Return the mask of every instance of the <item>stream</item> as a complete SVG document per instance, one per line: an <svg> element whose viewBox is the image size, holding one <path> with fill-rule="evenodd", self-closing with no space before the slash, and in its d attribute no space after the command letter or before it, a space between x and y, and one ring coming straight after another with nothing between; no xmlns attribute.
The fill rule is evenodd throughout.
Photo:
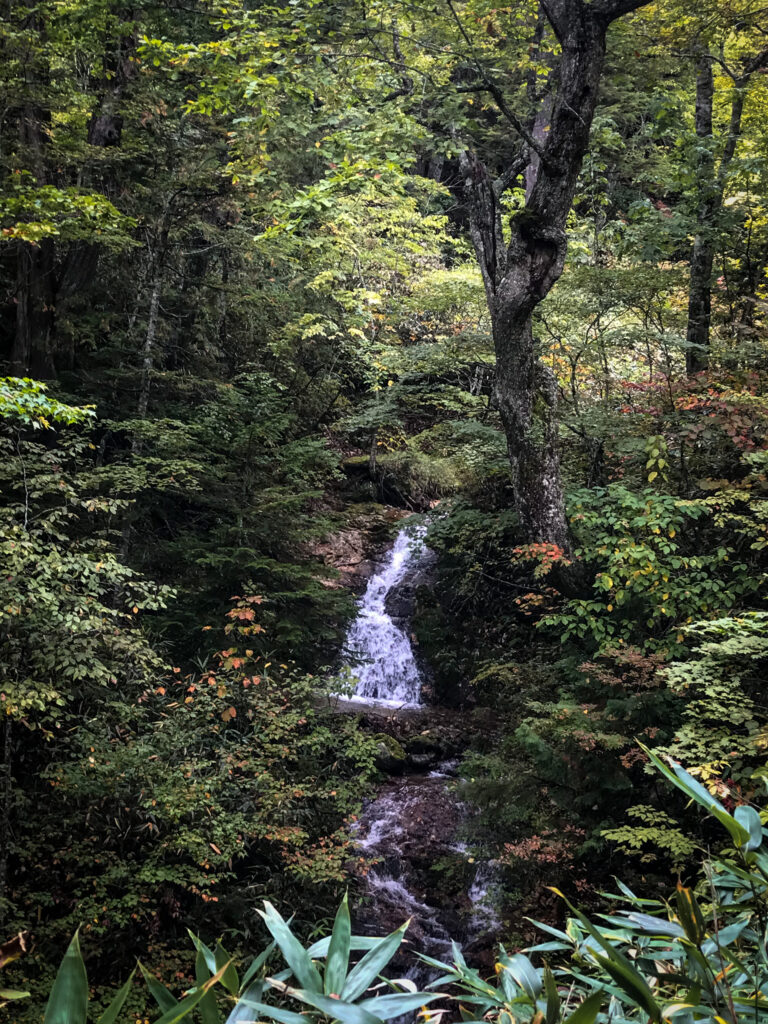
<svg viewBox="0 0 768 1024"><path fill-rule="evenodd" d="M489 944L500 925L490 899L494 878L493 864L476 865L461 840L461 829L470 812L454 791L458 762L455 758L391 777L365 807L355 829L360 851L366 859L365 880L366 898L357 915L356 927L372 934L386 934L411 917L407 936L414 947L436 958L450 957L451 938L466 947ZM380 569L370 579L344 643L344 654L357 681L353 701L373 708L402 709L415 723L415 739L433 716L450 712L422 704L423 676L413 650L407 617L390 614L407 610L408 603L398 599L398 594L423 575L435 559L424 543L425 526L402 528ZM407 953L398 967L420 984L427 980L412 953Z"/></svg>

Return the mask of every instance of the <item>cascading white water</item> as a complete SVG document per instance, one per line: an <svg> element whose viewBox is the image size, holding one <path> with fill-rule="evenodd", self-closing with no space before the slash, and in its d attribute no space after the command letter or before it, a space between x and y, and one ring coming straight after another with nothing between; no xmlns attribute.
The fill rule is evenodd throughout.
<svg viewBox="0 0 768 1024"><path fill-rule="evenodd" d="M431 891L425 860L450 856L468 859L467 851L455 838L467 811L449 787L458 762L445 760L434 771L393 778L367 807L354 829L361 852L370 862L366 872L366 887L370 901L364 926L379 934L393 929L411 917L410 937L421 950L437 958L450 955L452 930L455 937L471 940L498 927L498 921L486 905L487 878L478 870L466 900L471 908L445 907L443 895ZM434 557L424 543L426 526L403 527L381 570L370 579L345 642L343 654L357 680L354 701L397 708L424 709L406 711L407 717L428 714L420 700L422 680L407 631L407 622L389 614L404 595L392 592ZM406 975L422 986L432 979L428 969L411 962ZM410 1024L408 1017L391 1024Z"/></svg>
<svg viewBox="0 0 768 1024"><path fill-rule="evenodd" d="M401 707L420 707L421 677L407 633L396 624L386 610L387 597L409 571L413 570L428 552L423 540L427 528L420 525L401 530L383 568L370 579L366 591L359 603L359 613L350 627L344 646L344 655L353 663L352 672L358 681L353 699Z"/></svg>

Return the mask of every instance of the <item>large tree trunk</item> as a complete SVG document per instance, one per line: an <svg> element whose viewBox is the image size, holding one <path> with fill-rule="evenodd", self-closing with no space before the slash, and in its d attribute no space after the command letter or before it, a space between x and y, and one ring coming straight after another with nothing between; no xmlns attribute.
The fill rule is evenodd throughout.
<svg viewBox="0 0 768 1024"><path fill-rule="evenodd" d="M588 144L604 61L607 29L613 19L643 4L643 0L599 0L588 5L579 0L551 0L542 6L563 50L555 74L550 76L557 92L543 100L550 112L548 130L543 134L540 116L526 133L491 83L487 83L505 115L527 141L527 159L493 183L484 165L469 151L462 155L461 168L470 220L470 232L483 276L491 318L497 365L496 397L508 444L515 505L523 535L529 542L547 542L568 550L569 538L560 472L556 383L551 372L539 361L533 328L533 314L563 272L566 252L565 224L575 195L579 173ZM505 188L524 168L528 187L525 208L511 219L511 240L504 242L499 198Z"/></svg>
<svg viewBox="0 0 768 1024"><path fill-rule="evenodd" d="M686 372L690 377L708 368L711 319L711 283L714 260L713 242L703 233L695 235L690 267L689 301L686 340Z"/></svg>
<svg viewBox="0 0 768 1024"><path fill-rule="evenodd" d="M49 239L43 239L38 246L27 243L18 243L16 266L17 273L15 299L16 318L11 357L11 372L18 376L29 375L44 379L52 378L55 374L54 360L55 312L56 299L54 243Z"/></svg>

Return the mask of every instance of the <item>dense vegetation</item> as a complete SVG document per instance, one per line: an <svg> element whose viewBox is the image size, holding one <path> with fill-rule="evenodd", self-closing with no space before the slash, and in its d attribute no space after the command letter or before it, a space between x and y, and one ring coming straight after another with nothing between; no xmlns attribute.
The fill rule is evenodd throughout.
<svg viewBox="0 0 768 1024"><path fill-rule="evenodd" d="M345 0L284 4L20 0L2 11L0 124L0 552L0 920L3 937L31 929L35 950L8 969L14 986L35 990L21 1014L34 1019L78 925L99 1002L143 959L161 974L188 982L186 929L251 952L264 940L263 900L292 911L302 941L333 915L344 890L359 891L350 825L379 779L376 737L364 723L325 708L354 599L322 552L345 529L381 530L382 506L427 514L428 544L438 555L434 585L421 589L412 626L438 703L454 707L465 738L459 796L474 809L466 839L475 857L496 862L507 948L538 941L531 917L563 933L563 904L551 886L597 914L614 875L652 901L679 875L696 883L700 850L721 838L661 782L651 758L674 758L750 832L766 769L768 494L768 14L758 0L525 0L505 8L474 0L358 5ZM719 989L711 996L720 1018L741 1016ZM698 892L717 934L718 893ZM748 890L764 931L763 881ZM132 988L127 1009L145 1014L145 996Z"/></svg>

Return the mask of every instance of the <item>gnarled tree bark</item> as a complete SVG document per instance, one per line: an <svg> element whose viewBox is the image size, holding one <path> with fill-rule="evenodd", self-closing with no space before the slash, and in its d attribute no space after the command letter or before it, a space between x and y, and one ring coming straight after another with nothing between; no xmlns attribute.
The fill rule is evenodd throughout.
<svg viewBox="0 0 768 1024"><path fill-rule="evenodd" d="M460 161L464 194L469 213L470 232L486 290L496 356L496 397L507 440L513 482L514 502L526 540L556 544L567 551L569 540L560 471L556 382L551 372L538 358L532 319L535 311L563 272L567 245L565 226L573 202L595 110L604 62L608 27L618 17L643 6L650 0L542 0L541 8L561 46L561 56L550 77L554 90L542 99L548 113L548 130L544 133L540 115L527 130L508 109L503 97L481 69L480 73L511 127L523 139L522 158L494 181L478 157L467 149ZM524 209L512 218L508 240L503 233L500 199L504 190L522 174L528 186Z"/></svg>

